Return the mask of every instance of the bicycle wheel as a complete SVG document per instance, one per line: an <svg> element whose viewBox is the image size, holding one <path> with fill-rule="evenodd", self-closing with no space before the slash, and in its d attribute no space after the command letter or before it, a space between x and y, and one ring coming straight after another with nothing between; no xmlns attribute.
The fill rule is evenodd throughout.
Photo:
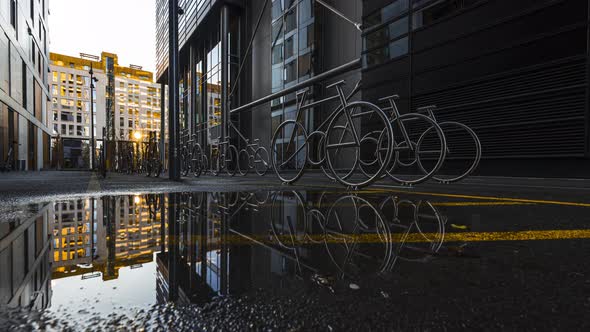
<svg viewBox="0 0 590 332"><path fill-rule="evenodd" d="M367 102L352 102L342 109L335 115L328 127L325 142L325 154L328 167L337 181L346 186L355 188L367 186L379 179L381 175L385 172L393 153L393 139L391 123L384 112L379 107ZM362 138L374 131L384 132L378 145L363 144ZM360 170L360 164L364 164L364 170ZM382 162L374 162L380 158Z"/></svg>
<svg viewBox="0 0 590 332"><path fill-rule="evenodd" d="M225 152L224 161L223 165L228 175L233 176L235 176L236 173L238 168L238 152L237 148L233 145L228 145L228 146Z"/></svg>
<svg viewBox="0 0 590 332"><path fill-rule="evenodd" d="M209 161L207 156L204 152L202 155L201 162L202 171L202 175L205 175L209 170Z"/></svg>
<svg viewBox="0 0 590 332"><path fill-rule="evenodd" d="M248 174L250 167L250 155L246 149L239 150L237 166L239 175L244 176Z"/></svg>
<svg viewBox="0 0 590 332"><path fill-rule="evenodd" d="M222 166L222 157L221 152L219 149L215 149L217 150L212 151L211 158L210 168L212 175L217 176L218 176L221 170Z"/></svg>
<svg viewBox="0 0 590 332"><path fill-rule="evenodd" d="M442 130L438 124L428 116L416 113L402 114L399 119L393 121L395 147L395 155L394 160L387 172L392 179L397 182L404 185L415 185L426 181L436 174L445 159L446 153L446 141ZM428 167L420 167L418 159L424 161L429 160ZM403 132L407 133L407 140Z"/></svg>
<svg viewBox="0 0 590 332"><path fill-rule="evenodd" d="M481 144L479 139L474 131L466 125L456 122L440 122L439 124L445 136L447 147L445 160L442 166L432 178L442 183L451 183L459 181L472 174L479 164L481 157ZM418 164L424 171L432 167L432 160L421 160L424 158L418 158ZM430 127L424 135L433 129ZM423 140L421 139L417 145L421 145Z"/></svg>
<svg viewBox="0 0 590 332"><path fill-rule="evenodd" d="M201 175L202 169L201 164L202 150L200 145L196 143L193 147L191 155L191 163L190 167L194 177L198 177Z"/></svg>
<svg viewBox="0 0 590 332"><path fill-rule="evenodd" d="M355 195L341 196L331 206L326 217L324 228L324 242L329 257L342 276L353 276L369 271L382 272L386 270L392 255L391 232L380 211L371 203L365 199Z"/></svg>
<svg viewBox="0 0 590 332"><path fill-rule="evenodd" d="M301 177L305 169L308 159L309 153L307 141L307 134L305 129L302 124L294 120L287 120L280 124L273 136L271 143L271 164L278 178L285 183L293 183Z"/></svg>
<svg viewBox="0 0 590 332"><path fill-rule="evenodd" d="M259 176L263 176L268 172L269 166L269 155L267 149L263 147L260 147L255 151L254 156L254 168L256 172Z"/></svg>
<svg viewBox="0 0 590 332"><path fill-rule="evenodd" d="M188 147L184 146L182 149L181 154L181 175L183 176L187 176L190 170L190 156L189 152Z"/></svg>

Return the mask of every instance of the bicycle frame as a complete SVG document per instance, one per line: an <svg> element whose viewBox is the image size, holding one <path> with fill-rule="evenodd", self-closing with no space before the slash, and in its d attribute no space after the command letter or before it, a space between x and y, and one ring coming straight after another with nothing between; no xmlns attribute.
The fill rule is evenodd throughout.
<svg viewBox="0 0 590 332"><path fill-rule="evenodd" d="M328 126L329 124L340 110L347 106L348 102L360 89L360 80L349 94L349 95L345 96L340 86L337 85L338 94L309 104L303 105L309 91L308 89L303 90L303 92L297 93L303 95L298 103L295 121L300 123L305 127L303 123L301 123L301 117L304 111L314 107L340 98L340 105L333 110L328 117L321 124L317 126L317 129L310 133L301 147L295 151L292 156L283 162L280 166L283 166L292 160L310 140L313 135L319 133L324 134L326 129L322 130L321 129ZM295 128L293 128L286 151L287 149L288 151L295 138L296 132ZM340 142L335 146L340 147L345 147L355 143L341 143L345 133L345 132L341 135ZM360 145L360 140L353 125L352 128L356 144ZM352 123L352 117L347 113L347 126ZM323 163L323 161L316 163L311 160L307 160L313 165L318 165Z"/></svg>

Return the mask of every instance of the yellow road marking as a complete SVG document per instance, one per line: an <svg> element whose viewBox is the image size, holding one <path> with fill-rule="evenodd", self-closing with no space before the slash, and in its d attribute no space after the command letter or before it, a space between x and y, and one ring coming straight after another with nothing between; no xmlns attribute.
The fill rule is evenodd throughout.
<svg viewBox="0 0 590 332"><path fill-rule="evenodd" d="M421 195L425 195L439 197L446 197L468 199L492 200L496 201L517 202L524 203L541 204L556 205L569 206L586 207L590 207L590 203L582 203L561 201L543 200L539 200L516 198L511 198L488 196L466 195L456 194L440 193L407 191L387 189L383 189L374 192L394 192L399 193Z"/></svg>
<svg viewBox="0 0 590 332"><path fill-rule="evenodd" d="M293 237L289 235L247 235L247 237L235 234L217 237L208 237L207 242L214 245L222 243L236 245L247 245L258 242L265 244L282 244L287 247L293 247L303 245L318 243L340 244L356 242L369 244L374 243L397 243L401 242L410 243L420 243L441 242L441 233L412 233L408 234L400 233L392 233L388 235L381 233L369 233L367 234L298 234ZM461 232L445 233L443 242L481 242L558 240L590 239L590 229L582 229L578 230L540 230L496 232ZM203 236L194 236L194 240L198 241L205 240Z"/></svg>

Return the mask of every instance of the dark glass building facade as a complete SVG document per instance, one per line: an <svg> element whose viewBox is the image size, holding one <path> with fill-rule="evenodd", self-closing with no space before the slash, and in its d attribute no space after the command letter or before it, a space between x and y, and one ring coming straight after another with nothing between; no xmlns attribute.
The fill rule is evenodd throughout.
<svg viewBox="0 0 590 332"><path fill-rule="evenodd" d="M211 132L213 127L220 124L223 112L279 91L355 59L361 59L362 67L312 86L311 95L316 99L333 94L324 87L340 79L346 79L349 91L358 80L362 80L362 91L355 98L376 103L380 97L396 94L400 95L399 106L402 114L427 105L437 104L436 116L440 120L459 121L472 127L481 139L483 155L477 174L584 177L590 177L589 55L588 0L523 0L362 0L325 1L351 20L362 23L362 31L314 0L220 1L207 0L195 1L180 0L179 4L185 13L179 17L179 39L183 99L182 104L184 128L196 131L203 126L208 127L208 144L220 134ZM274 130L280 122L293 117L295 108L295 95L291 94L229 117L247 137L258 138L268 147ZM168 23L167 18L168 1L157 0L157 77L160 82L167 82ZM226 72L214 70L225 53L215 48L221 40L222 12L224 7L229 9L229 40ZM305 120L310 130L329 113L331 104L309 111ZM242 61L245 68L237 78L237 72ZM224 84L229 92L224 95Z"/></svg>

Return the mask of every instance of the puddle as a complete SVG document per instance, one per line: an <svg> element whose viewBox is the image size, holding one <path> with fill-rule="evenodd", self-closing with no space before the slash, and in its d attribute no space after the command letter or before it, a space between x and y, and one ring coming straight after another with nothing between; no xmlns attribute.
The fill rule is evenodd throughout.
<svg viewBox="0 0 590 332"><path fill-rule="evenodd" d="M402 196L379 193L353 194L334 192L262 191L258 192L207 192L110 196L33 204L13 209L24 212L0 216L0 302L5 318L0 318L0 330L17 328L49 330L142 329L298 330L319 329L451 329L550 326L579 328L590 305L588 270L578 260L588 258L588 214L586 209L520 203L421 196Z"/></svg>

